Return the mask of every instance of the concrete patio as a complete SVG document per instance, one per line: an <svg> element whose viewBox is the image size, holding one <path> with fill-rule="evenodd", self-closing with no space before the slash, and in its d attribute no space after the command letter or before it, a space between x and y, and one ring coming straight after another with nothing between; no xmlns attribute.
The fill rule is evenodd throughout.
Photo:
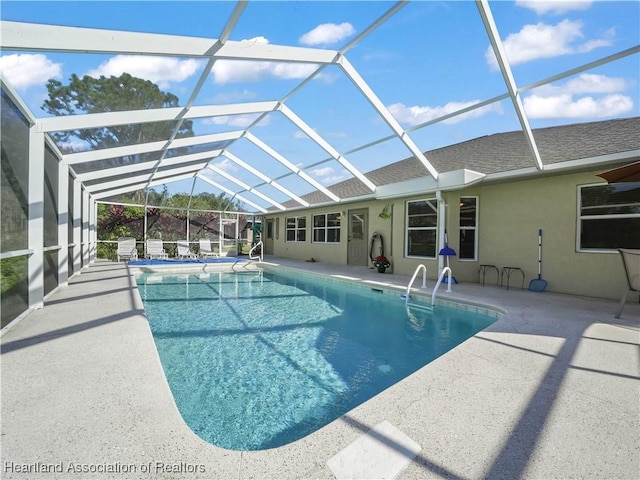
<svg viewBox="0 0 640 480"><path fill-rule="evenodd" d="M97 261L48 298L43 309L31 313L2 335L1 477L7 479L91 478L118 479L230 479L330 479L339 476L327 463L378 425L373 437L387 453L406 458L404 469L389 474L401 479L443 478L458 479L637 479L640 466L640 304L630 298L619 321L613 318L616 301L469 284L454 285L454 292L442 296L496 306L508 312L500 320L404 380L320 430L292 444L271 450L243 452L225 450L204 442L187 427L177 409L167 383L131 272L122 264ZM402 275L381 274L363 267L341 267L271 258L270 263L322 273L337 274L404 287L409 279ZM382 476L366 469L381 459L366 453L346 459L372 479ZM408 448L379 425L391 426L418 447L414 451Z"/></svg>

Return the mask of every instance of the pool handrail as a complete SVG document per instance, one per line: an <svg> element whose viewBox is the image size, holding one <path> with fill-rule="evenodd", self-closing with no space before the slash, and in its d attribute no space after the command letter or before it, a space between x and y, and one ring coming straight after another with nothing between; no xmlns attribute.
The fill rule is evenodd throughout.
<svg viewBox="0 0 640 480"><path fill-rule="evenodd" d="M439 287L442 282L444 276L447 272L449 273L448 278L448 287L446 291L450 294L452 292L451 288L452 274L450 267L444 267L439 277L432 293L431 302L432 307L435 303L435 298L437 291Z"/></svg>
<svg viewBox="0 0 640 480"><path fill-rule="evenodd" d="M263 263L263 243L261 239L259 242L258 242L250 249L249 254L249 259L254 260L258 260ZM259 247L260 247L259 253L258 257L253 255L254 251Z"/></svg>
<svg viewBox="0 0 640 480"><path fill-rule="evenodd" d="M405 303L409 303L408 302L410 295L410 291L411 287L421 269L423 271L422 284L422 288L426 288L427 272L426 266L423 264L419 264L416 268L412 277L410 281L407 286L405 294Z"/></svg>

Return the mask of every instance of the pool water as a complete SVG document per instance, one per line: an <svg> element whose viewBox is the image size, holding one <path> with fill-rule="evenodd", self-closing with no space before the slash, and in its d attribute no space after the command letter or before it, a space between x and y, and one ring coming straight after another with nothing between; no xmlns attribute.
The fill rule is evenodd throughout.
<svg viewBox="0 0 640 480"><path fill-rule="evenodd" d="M257 272L167 276L147 273L136 279L164 371L181 415L192 430L207 442L231 450L255 450L279 447L308 435L391 386L494 322L494 317L438 306L433 310L405 307L404 300L360 287L322 281L314 278Z"/></svg>

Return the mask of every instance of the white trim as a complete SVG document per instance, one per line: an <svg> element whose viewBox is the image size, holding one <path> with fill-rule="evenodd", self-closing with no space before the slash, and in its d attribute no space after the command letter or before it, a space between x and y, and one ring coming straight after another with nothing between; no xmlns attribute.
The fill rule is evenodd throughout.
<svg viewBox="0 0 640 480"><path fill-rule="evenodd" d="M69 174L70 170L66 163L62 161L60 156L58 156L58 203L57 207L58 223L58 241L61 251L58 257L58 286L63 286L68 284L68 261L69 229L68 230L69 218L68 206L69 200Z"/></svg>
<svg viewBox="0 0 640 480"><path fill-rule="evenodd" d="M284 243L307 243L308 241L306 233L308 229L307 220L307 215L298 215L294 216L285 216ZM288 228L288 219L294 219L295 223L294 228ZM305 219L305 227L298 227L298 219ZM289 240L287 235L289 231L294 232L295 240ZM304 232L305 240L298 240L298 232Z"/></svg>
<svg viewBox="0 0 640 480"><path fill-rule="evenodd" d="M262 207L258 205L218 183L201 174L198 174L197 177L206 182L226 193L231 195L231 199L237 198L241 201L250 205L263 213L268 213L268 211Z"/></svg>
<svg viewBox="0 0 640 480"><path fill-rule="evenodd" d="M73 253L73 267L74 275L80 271L82 267L82 260L81 256L82 248L81 242L82 208L82 193L81 182L76 178L73 185L74 190L73 197L73 244L74 248Z"/></svg>
<svg viewBox="0 0 640 480"><path fill-rule="evenodd" d="M439 174L423 153L403 129L387 108L379 99L353 66L348 61L345 57L341 56L338 63L344 73L353 83L377 112L380 116L394 132L398 138L408 149L425 167L433 179L437 181Z"/></svg>
<svg viewBox="0 0 640 480"><path fill-rule="evenodd" d="M245 162L233 154L225 150L222 154L225 157L239 165L258 177L266 183L276 188L289 197L305 207L309 207L310 204L281 185L277 182Z"/></svg>
<svg viewBox="0 0 640 480"><path fill-rule="evenodd" d="M287 210L284 206L250 186L238 179L232 175L219 168L212 165L208 165L207 168L219 175L220 175L243 188L244 190L249 192L255 195L279 209L282 210Z"/></svg>
<svg viewBox="0 0 640 480"><path fill-rule="evenodd" d="M473 262L477 262L479 258L479 196L475 195L460 195L458 198L461 203L462 199L469 198L475 199L475 227L464 227L460 224L461 216L461 208L458 204L458 226L459 238L457 255L459 261ZM460 232L463 230L474 230L474 254L473 258L461 258L461 251L460 240L461 236Z"/></svg>
<svg viewBox="0 0 640 480"><path fill-rule="evenodd" d="M0 253L0 260L22 256L26 256L34 254L34 250L30 249L20 249L22 250L17 250L4 252Z"/></svg>
<svg viewBox="0 0 640 480"><path fill-rule="evenodd" d="M244 136L246 138L272 157L288 168L294 173L303 179L337 203L341 199L326 188L288 160L266 144L249 132L246 132Z"/></svg>
<svg viewBox="0 0 640 480"><path fill-rule="evenodd" d="M607 183L589 183L589 184L576 185L576 222L575 243L576 253L618 253L617 248L619 247L614 247L607 249L600 248L596 249L583 248L581 243L582 231L582 220L610 220L628 218L635 218L640 219L640 213L613 214L597 215L581 215L582 207L582 189L585 188L602 187L608 185Z"/></svg>
<svg viewBox="0 0 640 480"><path fill-rule="evenodd" d="M341 211L334 211L336 212L315 213L311 215L311 243L329 245L338 245L342 243L342 226ZM339 226L335 227L336 226L330 227L328 225L328 215L337 215L339 220ZM328 241L327 239L329 230L338 230L338 236L340 237L338 241ZM315 216L323 216L325 219L325 227L315 227ZM315 230L320 230L324 231L325 235L325 241L316 241L314 237L315 237Z"/></svg>
<svg viewBox="0 0 640 480"><path fill-rule="evenodd" d="M104 168L89 172L77 174L77 176L82 182L86 181L107 178L114 176L128 174L138 171L149 170L153 170L158 160L152 160L124 166ZM200 160L209 161L219 156L223 150L214 150L214 151L191 154L173 157L165 157L160 163L159 168L171 166L178 166L185 163L195 162Z"/></svg>
<svg viewBox="0 0 640 480"><path fill-rule="evenodd" d="M34 309L43 308L44 286L44 256L43 252L44 232L44 183L45 161L45 150L44 133L38 131L37 125L33 125L29 129L28 162L29 162L28 181L28 248L34 252L28 257L28 307Z"/></svg>
<svg viewBox="0 0 640 480"><path fill-rule="evenodd" d="M504 47L487 0L476 0L476 4L496 58L499 67L506 85L522 129L524 133L534 159L536 168L541 171L544 168L537 145L530 126L521 97L518 91Z"/></svg>
<svg viewBox="0 0 640 480"><path fill-rule="evenodd" d="M217 39L101 29L72 27L4 21L0 25L2 32L2 48L7 50L28 51L44 51L113 54L148 55L206 58L227 58L253 60L278 61L314 63L332 63L337 53L336 51L256 43L245 41L227 41L221 48Z"/></svg>
<svg viewBox="0 0 640 480"><path fill-rule="evenodd" d="M27 121L29 128L37 124L38 120L33 114L29 108L26 104L9 83L5 81L1 69L0 72L0 87L4 91ZM0 27L2 34L1 40L3 39L4 33Z"/></svg>
<svg viewBox="0 0 640 480"><path fill-rule="evenodd" d="M441 214L437 206L434 210L437 216L435 227L409 227L409 203L421 202L425 202L429 203L433 201L439 202L437 196L435 195L422 198L410 199L405 200L405 214L404 237L404 258L416 258L434 260L438 260L439 256L438 253L439 231L442 230L442 235L444 235L444 229L440 228L441 222L445 220L440 218ZM427 256L409 255L409 230L414 231L434 231L435 233L436 242L434 256ZM442 199L440 202L444 202Z"/></svg>

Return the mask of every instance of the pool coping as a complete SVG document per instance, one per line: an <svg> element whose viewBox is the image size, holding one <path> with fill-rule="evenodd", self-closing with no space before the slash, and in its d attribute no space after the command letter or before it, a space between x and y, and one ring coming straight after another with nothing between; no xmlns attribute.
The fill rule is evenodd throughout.
<svg viewBox="0 0 640 480"><path fill-rule="evenodd" d="M507 311L496 323L390 388L320 430L292 444L266 451L236 452L215 447L199 439L183 422L171 396L143 310L132 271L121 265L99 261L47 299L47 308L33 312L2 337L2 452L3 478L27 478L22 472L6 471L6 462L27 466L74 462L81 465L138 465L138 473L115 472L84 475L66 471L53 478L158 478L141 471L142 465L160 462L174 471L162 470L162 478L336 478L327 465L328 460L385 420L421 446L421 451L397 478L600 478L605 477L632 478L640 461L640 433L628 425L638 425L639 380L637 358L640 305L628 303L621 321L612 319L616 301L466 285L457 285L451 299L472 301L481 297ZM278 259L275 265L308 268L311 273L327 269L349 276L354 270L324 265L306 265ZM31 472L28 478L51 478L50 472ZM408 278L383 277L399 286L408 282ZM377 282L378 277L363 270L357 276ZM202 465L204 472L186 470Z"/></svg>

